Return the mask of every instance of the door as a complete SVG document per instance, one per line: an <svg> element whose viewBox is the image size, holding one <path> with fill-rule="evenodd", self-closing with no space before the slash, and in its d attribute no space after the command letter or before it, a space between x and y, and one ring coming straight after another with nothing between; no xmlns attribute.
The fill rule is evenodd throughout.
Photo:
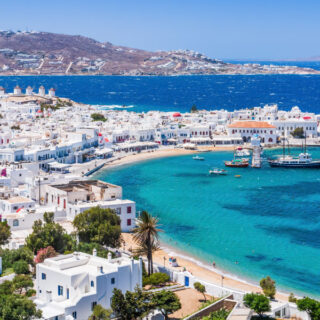
<svg viewBox="0 0 320 320"><path fill-rule="evenodd" d="M188 287L189 285L189 277L185 276L185 286Z"/></svg>

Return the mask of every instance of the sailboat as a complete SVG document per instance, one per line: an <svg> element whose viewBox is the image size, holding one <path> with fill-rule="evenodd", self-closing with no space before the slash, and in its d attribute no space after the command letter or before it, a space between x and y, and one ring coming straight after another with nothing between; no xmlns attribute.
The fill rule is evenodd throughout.
<svg viewBox="0 0 320 320"><path fill-rule="evenodd" d="M303 149L303 144L302 147L302 151L299 155L295 157L290 155L290 151L289 142L288 145L288 153L286 156L285 145L285 140L287 139L283 139L283 153L282 155L277 157L277 159L269 159L268 162L271 167L295 168L320 168L320 160L313 160L311 156L311 154L307 153L306 146L306 137L305 135L305 140L304 151Z"/></svg>

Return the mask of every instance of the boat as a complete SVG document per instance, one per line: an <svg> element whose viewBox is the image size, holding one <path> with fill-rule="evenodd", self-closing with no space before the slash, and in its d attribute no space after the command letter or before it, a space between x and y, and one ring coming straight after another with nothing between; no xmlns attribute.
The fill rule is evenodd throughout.
<svg viewBox="0 0 320 320"><path fill-rule="evenodd" d="M236 149L235 154L236 157L246 157L250 156L250 151L248 149L244 149L241 147L240 147Z"/></svg>
<svg viewBox="0 0 320 320"><path fill-rule="evenodd" d="M293 168L320 168L320 159L314 160L312 159L311 154L307 153L306 146L306 137L305 139L305 144L303 152L301 152L298 156L294 156L290 155L290 151L289 144L288 147L288 152L289 154L286 155L285 146L285 140L282 141L284 141L283 148L283 154L275 159L268 159L268 162L271 167ZM303 145L302 148L303 150Z"/></svg>
<svg viewBox="0 0 320 320"><path fill-rule="evenodd" d="M203 161L204 159L204 157L196 156L195 157L194 155L193 160L198 160Z"/></svg>
<svg viewBox="0 0 320 320"><path fill-rule="evenodd" d="M249 162L247 160L241 159L234 159L230 161L225 161L224 163L226 167L231 167L244 168L249 166Z"/></svg>
<svg viewBox="0 0 320 320"><path fill-rule="evenodd" d="M237 178L241 178L241 175L236 175L233 177Z"/></svg>
<svg viewBox="0 0 320 320"><path fill-rule="evenodd" d="M227 173L227 171L223 169L220 169L216 168L214 169L209 171L209 174L218 175L226 175Z"/></svg>
<svg viewBox="0 0 320 320"><path fill-rule="evenodd" d="M295 157L290 155L278 157L277 159L269 159L268 162L271 167L295 168L320 168L320 160L312 160L311 154L307 153L300 153L298 157Z"/></svg>

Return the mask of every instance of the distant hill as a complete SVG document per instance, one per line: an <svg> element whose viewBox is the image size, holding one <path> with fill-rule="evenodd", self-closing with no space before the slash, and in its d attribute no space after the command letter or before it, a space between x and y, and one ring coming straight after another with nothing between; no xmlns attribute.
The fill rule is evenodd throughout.
<svg viewBox="0 0 320 320"><path fill-rule="evenodd" d="M22 32L0 31L0 74L6 75L13 74L94 74L117 75L169 75L192 74L249 74L290 73L308 74L320 72L312 69L299 68L295 67L263 66L252 64L245 65L225 63L219 60L210 58L200 53L187 50L181 50L153 52L114 45L108 42L103 43L83 36L59 34L44 32Z"/></svg>

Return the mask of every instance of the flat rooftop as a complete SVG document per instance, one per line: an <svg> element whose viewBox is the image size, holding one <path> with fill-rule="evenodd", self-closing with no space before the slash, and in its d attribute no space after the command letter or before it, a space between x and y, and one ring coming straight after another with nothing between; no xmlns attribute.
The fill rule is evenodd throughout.
<svg viewBox="0 0 320 320"><path fill-rule="evenodd" d="M109 183L108 183L98 180L73 180L66 184L62 184L52 185L52 187L68 192L71 192L75 189L73 188L82 189L87 191L91 191L91 187L94 186L104 189L116 188L120 187Z"/></svg>

